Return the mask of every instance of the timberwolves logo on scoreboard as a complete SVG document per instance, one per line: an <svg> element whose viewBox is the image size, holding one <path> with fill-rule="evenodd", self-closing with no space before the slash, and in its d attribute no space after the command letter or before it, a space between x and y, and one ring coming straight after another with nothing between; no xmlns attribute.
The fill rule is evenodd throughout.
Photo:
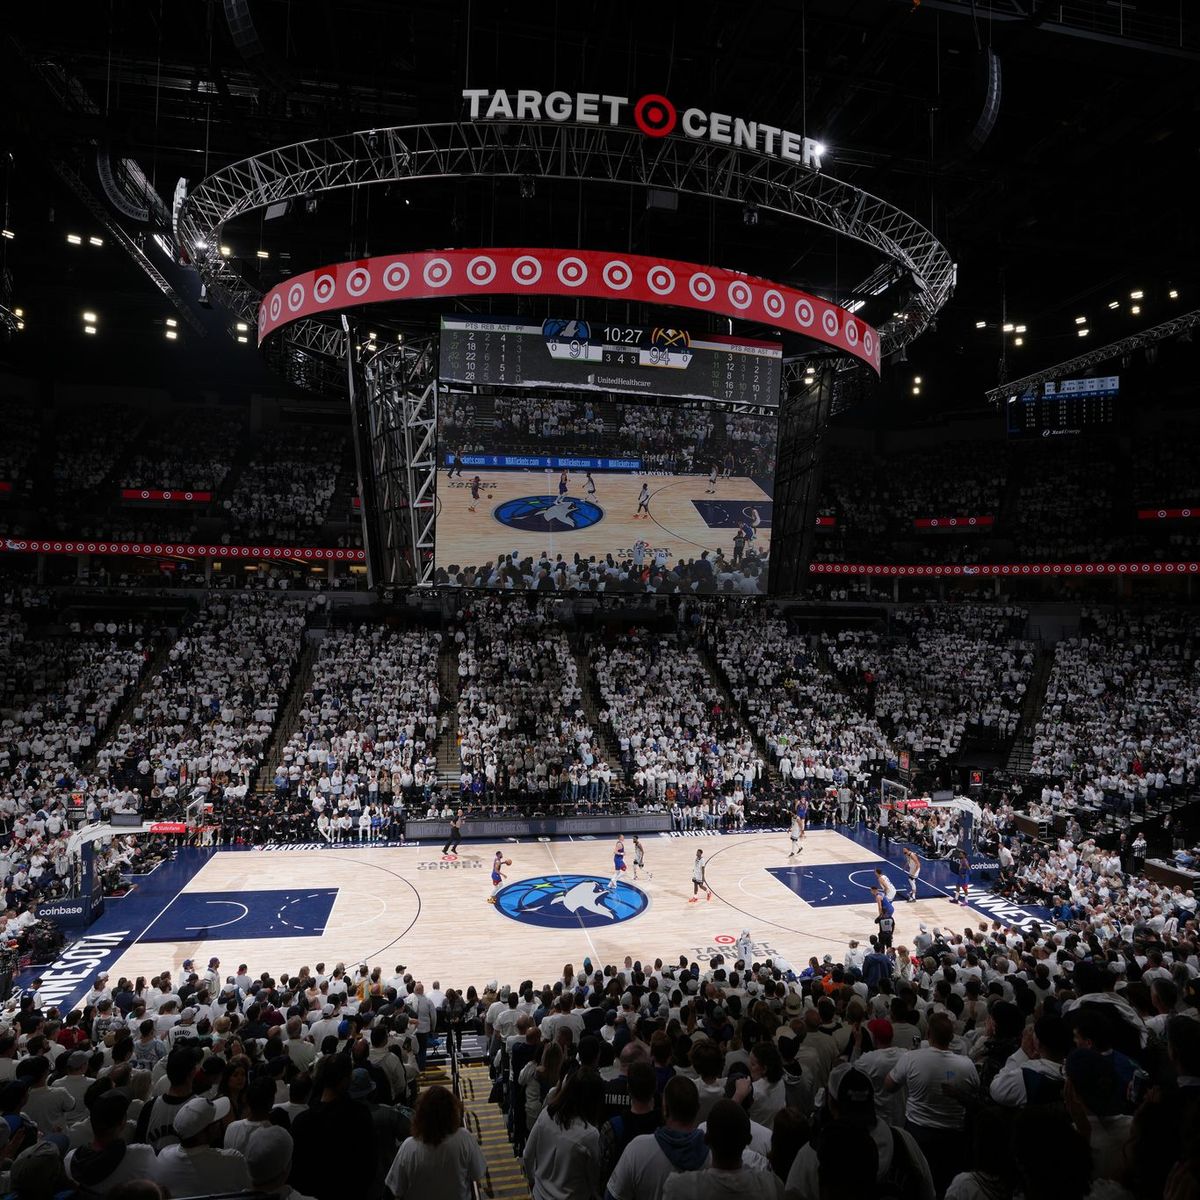
<svg viewBox="0 0 1200 1200"><path fill-rule="evenodd" d="M647 895L635 886L621 881L610 890L608 881L598 876L570 874L539 876L508 884L496 894L497 909L511 919L528 924L552 928L596 927L615 924L633 919L645 911L649 903Z"/></svg>
<svg viewBox="0 0 1200 1200"><path fill-rule="evenodd" d="M557 318L544 320L542 327L542 333L552 358L575 359L587 359L590 340L590 327L588 321Z"/></svg>
<svg viewBox="0 0 1200 1200"><path fill-rule="evenodd" d="M558 533L584 529L595 525L603 519L604 511L594 502L567 496L536 495L505 501L494 510L494 519L507 526L525 531Z"/></svg>

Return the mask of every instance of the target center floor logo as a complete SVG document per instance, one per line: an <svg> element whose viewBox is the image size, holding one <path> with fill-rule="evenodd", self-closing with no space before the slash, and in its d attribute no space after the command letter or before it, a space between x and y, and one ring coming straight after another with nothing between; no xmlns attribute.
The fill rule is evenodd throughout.
<svg viewBox="0 0 1200 1200"><path fill-rule="evenodd" d="M631 920L642 914L649 906L649 898L641 889L622 881L610 888L606 879L594 875L567 874L538 876L508 884L496 894L496 908L506 916L522 923L551 928L600 927Z"/></svg>
<svg viewBox="0 0 1200 1200"><path fill-rule="evenodd" d="M582 530L594 526L604 518L604 511L597 503L563 494L558 496L548 495L527 496L505 501L494 509L494 519L507 526L531 532L566 532Z"/></svg>

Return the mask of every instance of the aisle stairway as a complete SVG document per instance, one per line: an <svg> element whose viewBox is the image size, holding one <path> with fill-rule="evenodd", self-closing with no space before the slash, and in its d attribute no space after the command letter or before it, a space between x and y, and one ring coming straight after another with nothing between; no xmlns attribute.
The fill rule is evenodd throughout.
<svg viewBox="0 0 1200 1200"><path fill-rule="evenodd" d="M304 698L311 686L313 669L320 650L320 642L309 639L306 633L301 653L280 704L280 715L270 742L258 768L254 768L256 776L254 791L258 794L271 794L274 789L274 771L282 760L282 750L299 725L299 716Z"/></svg>
<svg viewBox="0 0 1200 1200"><path fill-rule="evenodd" d="M436 749L439 781L457 789L461 770L461 761L458 748L458 700L459 696L458 653L452 634L448 634L443 640L439 661L439 689L442 705L450 715L450 726L446 733L438 738Z"/></svg>
<svg viewBox="0 0 1200 1200"><path fill-rule="evenodd" d="M1033 760L1033 733L1044 706L1047 688L1054 661L1054 649L1039 648L1023 702L1016 735L1005 765L1010 774L1029 774Z"/></svg>
<svg viewBox="0 0 1200 1200"><path fill-rule="evenodd" d="M622 770L619 748L608 725L600 720L602 705L599 689L595 680L591 660L586 649L574 644L572 652L577 671L577 680L582 694L583 706L587 721L593 731L593 740L602 757L617 774L618 779Z"/></svg>
<svg viewBox="0 0 1200 1200"><path fill-rule="evenodd" d="M489 1170L481 1188L483 1195L494 1200L529 1200L530 1192L519 1160L508 1137L504 1114L498 1105L489 1101L491 1082L486 1062L463 1064L460 1070L460 1083L466 1123L479 1140Z"/></svg>

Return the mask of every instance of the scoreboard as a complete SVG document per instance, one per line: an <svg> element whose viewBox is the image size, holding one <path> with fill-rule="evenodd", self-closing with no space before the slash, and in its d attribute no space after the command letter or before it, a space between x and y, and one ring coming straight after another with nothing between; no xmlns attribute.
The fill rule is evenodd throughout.
<svg viewBox="0 0 1200 1200"><path fill-rule="evenodd" d="M677 328L594 323L581 320L553 319L531 324L480 317L444 316L441 320L439 377L445 382L516 387L552 387L778 407L782 372L782 347L775 342L715 335L694 336Z"/></svg>
<svg viewBox="0 0 1200 1200"><path fill-rule="evenodd" d="M1102 432L1116 421L1120 377L1105 377L1101 379L1069 380L1047 384L1044 395L1010 397L1007 406L1007 430L1010 437L1039 437L1074 436Z"/></svg>

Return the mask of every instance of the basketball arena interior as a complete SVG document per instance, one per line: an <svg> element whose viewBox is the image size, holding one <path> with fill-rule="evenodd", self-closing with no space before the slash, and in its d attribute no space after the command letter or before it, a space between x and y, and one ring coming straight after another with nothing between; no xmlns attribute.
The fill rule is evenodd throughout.
<svg viewBox="0 0 1200 1200"><path fill-rule="evenodd" d="M1200 9L1179 0L760 0L649 11L624 3L109 0L6 11L0 55L0 1193L21 1200L256 1196L292 1200L1192 1200L1200 1195L1200 643L1200 224L1189 174L1200 166Z"/></svg>

